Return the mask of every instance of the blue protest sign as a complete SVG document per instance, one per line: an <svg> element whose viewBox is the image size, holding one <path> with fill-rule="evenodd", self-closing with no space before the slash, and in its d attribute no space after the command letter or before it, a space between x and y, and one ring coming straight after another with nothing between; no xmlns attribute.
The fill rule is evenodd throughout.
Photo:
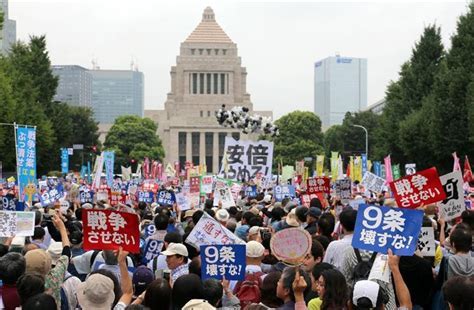
<svg viewBox="0 0 474 310"><path fill-rule="evenodd" d="M359 206L355 228L352 243L353 247L365 250L374 251L386 254L388 249L392 249L393 253L400 256L411 256L415 252L422 223L423 211L419 210L415 210L375 206L369 206L364 204Z"/></svg>
<svg viewBox="0 0 474 310"><path fill-rule="evenodd" d="M245 195L249 198L253 198L257 197L257 186L255 185L251 186L247 186L245 190Z"/></svg>
<svg viewBox="0 0 474 310"><path fill-rule="evenodd" d="M293 198L295 197L295 187L291 185L276 185L273 190L274 196L276 201L282 201L284 198L288 197Z"/></svg>
<svg viewBox="0 0 474 310"><path fill-rule="evenodd" d="M378 176L379 177L383 176L381 174L381 162L379 161L374 161L373 164L374 174Z"/></svg>
<svg viewBox="0 0 474 310"><path fill-rule="evenodd" d="M145 226L144 231L144 238L146 239L152 235L156 232L156 228L154 224L149 224Z"/></svg>
<svg viewBox="0 0 474 310"><path fill-rule="evenodd" d="M145 246L143 253L144 253L142 261L145 264L152 260L160 254L164 244L163 241L156 240L152 239L148 239Z"/></svg>
<svg viewBox="0 0 474 310"><path fill-rule="evenodd" d="M157 195L157 203L161 205L173 205L176 201L176 199L174 193L167 191L161 190L163 191L159 191Z"/></svg>
<svg viewBox="0 0 474 310"><path fill-rule="evenodd" d="M363 153L365 154L361 154L362 164L362 176L364 176L367 171L368 165L367 158L367 154Z"/></svg>
<svg viewBox="0 0 474 310"><path fill-rule="evenodd" d="M17 171L17 175L20 201L23 201L25 194L24 190L27 185L31 183L36 184L36 127L20 127L16 126L16 149Z"/></svg>
<svg viewBox="0 0 474 310"><path fill-rule="evenodd" d="M69 158L68 149L66 148L61 148L61 171L63 174L67 174L69 170Z"/></svg>
<svg viewBox="0 0 474 310"><path fill-rule="evenodd" d="M62 192L58 191L58 189L54 188L52 188L42 194L40 198L41 204L44 207L54 203L54 202L59 200L62 196Z"/></svg>
<svg viewBox="0 0 474 310"><path fill-rule="evenodd" d="M245 276L246 262L246 245L229 244L231 245L201 245L200 249L201 263L201 271L202 279L213 278L221 280L224 276L228 280L244 280Z"/></svg>
<svg viewBox="0 0 474 310"><path fill-rule="evenodd" d="M114 161L115 155L113 151L105 151L103 152L105 168L107 184L110 187L112 187L113 183L114 163Z"/></svg>
<svg viewBox="0 0 474 310"><path fill-rule="evenodd" d="M79 193L79 197L80 201L81 204L86 203L91 203L93 202L93 198L94 192L91 191L87 189L83 190L82 189Z"/></svg>
<svg viewBox="0 0 474 310"><path fill-rule="evenodd" d="M149 203L153 203L154 199L154 197L153 192L145 191L139 191L138 194L138 201L141 202Z"/></svg>
<svg viewBox="0 0 474 310"><path fill-rule="evenodd" d="M8 211L16 211L16 205L15 200L16 202L15 196L10 194L8 194L4 196L0 196L0 206L1 210Z"/></svg>

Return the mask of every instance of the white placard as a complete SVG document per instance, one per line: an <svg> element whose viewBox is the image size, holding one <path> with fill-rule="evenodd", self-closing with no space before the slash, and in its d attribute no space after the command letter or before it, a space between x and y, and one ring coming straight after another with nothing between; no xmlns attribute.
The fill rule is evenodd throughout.
<svg viewBox="0 0 474 310"><path fill-rule="evenodd" d="M435 252L436 246L434 235L434 231L433 227L422 227L420 233L418 240L418 249L420 252L422 256L435 256Z"/></svg>
<svg viewBox="0 0 474 310"><path fill-rule="evenodd" d="M364 186L365 190L368 190L377 193L381 193L383 190L385 183L385 179L382 178L368 171L364 174L361 184Z"/></svg>
<svg viewBox="0 0 474 310"><path fill-rule="evenodd" d="M18 237L33 236L34 232L35 222L35 212L6 211L0 211L0 237L9 237L14 236Z"/></svg>
<svg viewBox="0 0 474 310"><path fill-rule="evenodd" d="M464 198L463 183L463 179L461 171L457 171L441 176L440 179L444 190L446 194L446 199L438 203L440 217L448 221L455 218L459 217L466 208Z"/></svg>
<svg viewBox="0 0 474 310"><path fill-rule="evenodd" d="M217 180L216 183L216 187L214 191L214 200L213 202L214 206L218 206L220 201L222 203L222 207L225 208L229 208L233 206L235 206L235 202L231 192L228 186L223 181Z"/></svg>

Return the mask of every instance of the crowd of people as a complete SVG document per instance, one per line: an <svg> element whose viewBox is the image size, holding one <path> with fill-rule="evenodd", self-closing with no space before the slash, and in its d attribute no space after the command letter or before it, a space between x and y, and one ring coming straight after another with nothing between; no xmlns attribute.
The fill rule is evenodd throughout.
<svg viewBox="0 0 474 310"><path fill-rule="evenodd" d="M308 208L287 197L278 203L269 189L250 199L242 192L234 207L224 208L207 197L200 206L181 212L177 206L140 203L133 209L139 218L143 243L139 254L129 253L122 249L85 251L83 247L82 212L84 208L115 209L105 202L80 204L75 200L66 212L61 212L58 205L45 207L34 203L30 210L35 212L34 236L5 238L0 246L0 309L82 309L86 310L115 309L250 309L451 309L474 310L474 212L466 209L460 218L447 222L437 216L436 204L423 206L423 226L434 228L436 241L435 257L423 257L417 250L413 256L396 256L389 250L386 260L391 273L388 282L367 279L376 254L351 247L358 211L348 205L343 205L337 197L329 198L329 205L325 207L318 198L313 198ZM240 281L209 279L202 280L200 255L197 249L184 241L205 212L246 243L246 260L245 279ZM312 236L312 248L300 263L291 265L278 260L272 253L270 245L271 239L276 232L295 227L305 230ZM143 251L148 238L163 241L163 247L159 255L147 263L143 263ZM368 203L396 207L395 201L382 195L377 199L366 198ZM154 233L146 238L145 228L154 224ZM474 199L473 194L467 198Z"/></svg>

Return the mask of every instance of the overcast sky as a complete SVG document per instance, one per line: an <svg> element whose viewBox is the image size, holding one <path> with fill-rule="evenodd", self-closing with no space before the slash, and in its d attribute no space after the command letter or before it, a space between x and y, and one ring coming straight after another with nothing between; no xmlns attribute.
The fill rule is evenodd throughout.
<svg viewBox="0 0 474 310"><path fill-rule="evenodd" d="M368 59L368 104L370 105L383 98L388 82L397 78L400 65L410 57L412 47L421 34L425 25L435 23L441 27L443 41L446 47L450 47L450 37L455 32L457 17L467 12L467 1L423 2L414 3L410 1L334 2L227 1L127 0L73 0L69 1L37 0L10 0L10 18L17 21L17 39L26 40L30 34L46 34L52 64L75 64L91 68L91 59L96 58L101 69L129 69L132 58L136 59L140 70L145 74L145 109L163 109L166 94L170 91L170 66L175 65L180 45L200 22L204 8L209 5L214 9L217 21L233 41L237 44L242 61L248 72L247 85L255 110L273 110L275 119L293 110L313 110L313 65L316 61L333 55L337 52L346 57L362 57Z"/></svg>

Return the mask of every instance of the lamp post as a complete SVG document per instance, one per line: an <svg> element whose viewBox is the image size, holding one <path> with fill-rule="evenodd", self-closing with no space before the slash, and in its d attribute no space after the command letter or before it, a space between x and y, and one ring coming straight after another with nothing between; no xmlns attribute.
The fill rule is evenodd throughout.
<svg viewBox="0 0 474 310"><path fill-rule="evenodd" d="M362 128L365 132L365 135L366 141L365 143L366 155L368 159L368 133L367 129L363 126L359 125L351 125L354 127Z"/></svg>

